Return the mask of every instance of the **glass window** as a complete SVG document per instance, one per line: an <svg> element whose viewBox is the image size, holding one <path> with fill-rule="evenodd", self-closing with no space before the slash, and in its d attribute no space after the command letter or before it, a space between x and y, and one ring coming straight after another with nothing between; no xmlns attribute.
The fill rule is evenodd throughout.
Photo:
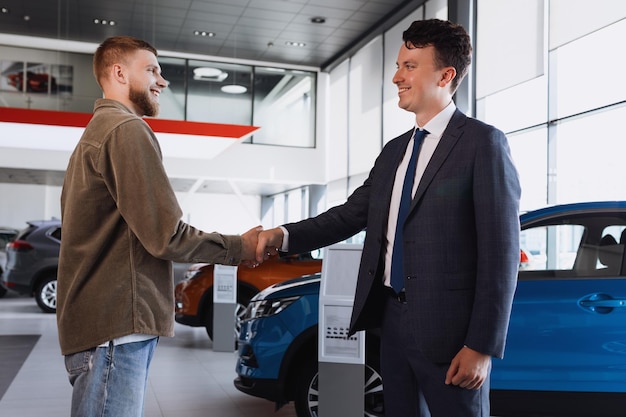
<svg viewBox="0 0 626 417"><path fill-rule="evenodd" d="M626 242L626 233L623 233L626 229L623 225L614 225L604 228L598 247L598 257L596 267L600 275L608 275L619 274L621 267L624 250L624 246Z"/></svg>
<svg viewBox="0 0 626 417"><path fill-rule="evenodd" d="M252 66L193 60L190 59L187 76L188 87L187 104L187 120L191 121L247 125L252 125L252 93L251 86Z"/></svg>
<svg viewBox="0 0 626 417"><path fill-rule="evenodd" d="M608 25L618 21L626 17L626 2L619 0L594 0L593 4L587 0L550 0L549 3L550 10L549 14L550 18L550 50L554 49L560 46L591 33Z"/></svg>
<svg viewBox="0 0 626 417"><path fill-rule="evenodd" d="M626 219L621 215L600 215L593 213L584 213L573 217L569 216L556 220L551 220L547 226L544 222L534 227L530 227L522 231L520 237L521 254L520 263L521 278L543 277L547 276L568 278L585 277L599 277L616 276L620 274L626 241ZM538 272L545 271L544 275Z"/></svg>
<svg viewBox="0 0 626 417"><path fill-rule="evenodd" d="M481 98L485 96L521 83L536 77L544 73L544 2L540 0L512 1L505 2L498 0L478 0L477 7L477 38L475 46L476 56L476 97Z"/></svg>
<svg viewBox="0 0 626 417"><path fill-rule="evenodd" d="M623 139L623 120L626 120L626 107L622 106L604 111L590 113L584 116L563 121L556 126L556 165L554 169L556 176L553 186L556 187L556 203L604 200L617 200L626 199L626 177L624 173L624 155L626 155L626 143Z"/></svg>
<svg viewBox="0 0 626 417"><path fill-rule="evenodd" d="M616 69L626 67L626 54L613 52L621 48L618 40L626 38L626 19L616 23L571 42L551 52L550 63L552 73L550 78L555 96L555 108L551 118L561 118L622 101L626 98L626 83L616 82L605 85L598 81L602 76L603 69Z"/></svg>
<svg viewBox="0 0 626 417"><path fill-rule="evenodd" d="M263 67L259 67L254 69L254 116L253 125L262 127L252 138L252 143L259 144L285 145L299 147L315 147L315 122L316 74L312 72Z"/></svg>
<svg viewBox="0 0 626 417"><path fill-rule="evenodd" d="M548 116L548 85L546 76L541 76L487 96L477 101L477 117L486 122L506 132L513 131L545 123Z"/></svg>
<svg viewBox="0 0 626 417"><path fill-rule="evenodd" d="M381 60L383 49L382 36L378 36L354 55L350 60L348 87L348 124L348 169L350 175L359 174L370 170L382 147L381 135L382 131L382 89L380 85L383 75L383 66ZM408 125L406 131L413 126Z"/></svg>
<svg viewBox="0 0 626 417"><path fill-rule="evenodd" d="M573 270L577 254L585 228L581 225L562 224L556 225L543 226L527 229L522 231L520 237L521 255L520 270L525 271L568 270Z"/></svg>
<svg viewBox="0 0 626 417"><path fill-rule="evenodd" d="M522 190L520 209L524 211L540 208L545 206L547 202L547 189L548 173L547 156L548 152L547 137L547 129L543 128L526 130L513 134L508 135L509 143L514 163L518 171Z"/></svg>
<svg viewBox="0 0 626 417"><path fill-rule="evenodd" d="M159 97L160 107L159 118L177 120L185 120L186 116L186 60L178 58L159 57L159 63L161 67L162 75L168 82L168 88L164 89Z"/></svg>

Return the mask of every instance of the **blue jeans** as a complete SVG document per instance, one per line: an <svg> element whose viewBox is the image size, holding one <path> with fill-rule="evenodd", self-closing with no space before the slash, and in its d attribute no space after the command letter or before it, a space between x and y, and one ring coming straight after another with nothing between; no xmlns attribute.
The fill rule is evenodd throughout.
<svg viewBox="0 0 626 417"><path fill-rule="evenodd" d="M144 413L144 399L146 390L148 371L154 350L158 342L158 337L144 341L115 345L111 343L106 347L99 347L65 356L65 364L70 383L73 387L71 410L71 417L142 417Z"/></svg>

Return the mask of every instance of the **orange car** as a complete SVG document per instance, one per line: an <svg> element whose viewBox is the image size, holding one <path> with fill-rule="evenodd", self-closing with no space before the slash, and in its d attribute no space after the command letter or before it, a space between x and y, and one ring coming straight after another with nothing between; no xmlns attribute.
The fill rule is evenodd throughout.
<svg viewBox="0 0 626 417"><path fill-rule="evenodd" d="M316 259L308 252L307 254L288 256L284 257L274 256L255 268L240 266L237 270L237 289L236 324L238 333L240 325L240 318L253 296L270 285L290 279L302 276L321 272L322 264L321 259ZM194 264L187 272L186 279L175 286L175 321L181 324L197 327L205 326L209 338L213 338L213 264Z"/></svg>

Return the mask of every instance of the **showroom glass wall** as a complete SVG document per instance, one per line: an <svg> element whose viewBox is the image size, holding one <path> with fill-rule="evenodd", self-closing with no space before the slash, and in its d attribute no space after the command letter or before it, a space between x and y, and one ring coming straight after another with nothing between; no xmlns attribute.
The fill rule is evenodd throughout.
<svg viewBox="0 0 626 417"><path fill-rule="evenodd" d="M528 0L522 1L476 0L477 35L473 40L475 49L476 117L503 130L507 135L523 188L520 210L525 211L551 204L586 201L626 199L626 178L621 171L626 138L621 132L621 126L626 117L626 83L621 82L621 69L626 67L626 54L622 53L621 40L626 37L626 2L619 0ZM384 143L412 126L411 114L397 110L397 90L390 81L394 71L399 36L412 20L435 17L447 19L447 1L430 0L412 14L330 71L328 114L329 131L328 178L326 207L341 204L354 189L360 185Z"/></svg>
<svg viewBox="0 0 626 417"><path fill-rule="evenodd" d="M158 118L166 119L229 124L252 125L263 127L250 139L253 143L310 148L315 147L315 128L316 72L301 70L159 56L163 76L168 80L169 86L160 96L161 110ZM102 94L92 75L92 54L86 54L0 46L0 104L10 107L92 113L93 103ZM297 126L298 136L292 133Z"/></svg>
<svg viewBox="0 0 626 417"><path fill-rule="evenodd" d="M166 57L159 57L163 75L171 83L161 96L161 117L191 121L261 126L262 127L251 139L252 143L311 148L315 146L315 119L316 73L308 71L281 68ZM297 128L299 135L293 135Z"/></svg>
<svg viewBox="0 0 626 417"><path fill-rule="evenodd" d="M503 2L496 0L477 0L476 80L477 102L477 117L504 130L509 139L514 159L519 171L523 189L521 207L523 211L553 204L599 200L626 200L626 180L622 172L626 138L622 131L623 120L626 116L626 84L620 81L620 70L626 66L626 55L622 53L622 40L626 35L626 2L618 0L600 0L593 2L578 0L529 0L522 2Z"/></svg>

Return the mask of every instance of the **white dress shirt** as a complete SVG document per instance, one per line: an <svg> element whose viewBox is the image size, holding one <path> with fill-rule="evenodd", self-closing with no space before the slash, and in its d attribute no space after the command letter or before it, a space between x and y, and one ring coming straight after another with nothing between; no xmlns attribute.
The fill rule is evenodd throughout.
<svg viewBox="0 0 626 417"><path fill-rule="evenodd" d="M424 138L419 151L412 193L414 195L424 172L440 140L443 133L456 109L455 103L451 101L445 108L422 127L416 125L416 129L424 129L429 132ZM409 142L403 158L397 170L393 187L391 200L389 210L388 223L386 235L387 243L385 257L384 282L385 286L390 286L391 266L392 251L395 237L395 233L404 178L406 173L413 146L413 137Z"/></svg>

